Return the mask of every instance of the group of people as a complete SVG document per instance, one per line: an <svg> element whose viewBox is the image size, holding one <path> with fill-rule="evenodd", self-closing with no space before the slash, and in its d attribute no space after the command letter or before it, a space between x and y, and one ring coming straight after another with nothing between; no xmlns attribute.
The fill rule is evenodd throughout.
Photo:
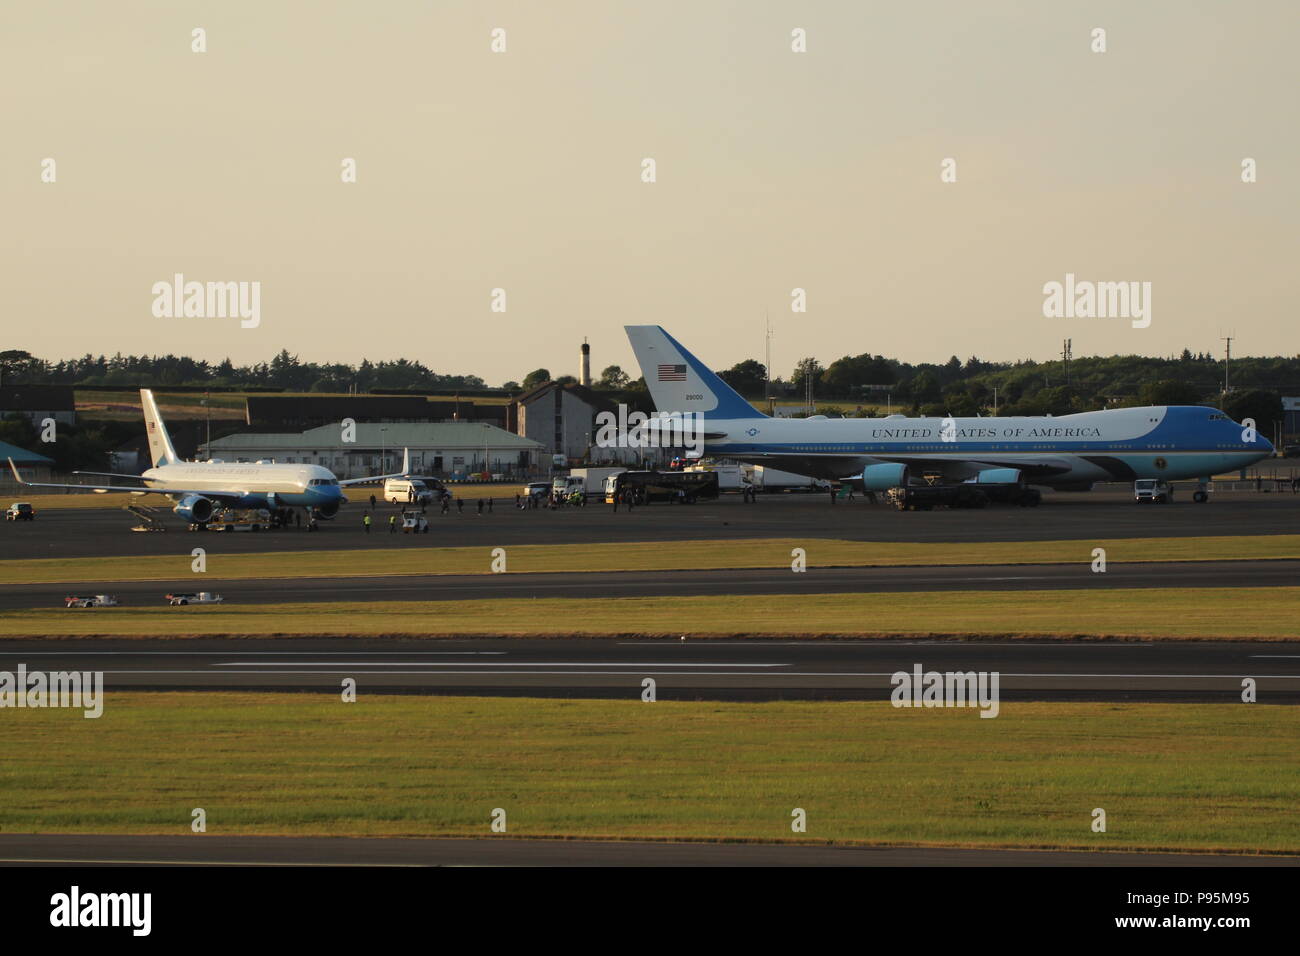
<svg viewBox="0 0 1300 956"><path fill-rule="evenodd" d="M445 488L439 496L440 514L449 514L453 500L458 513L464 513L464 498L454 498ZM373 522L371 511L377 511L377 498L373 493L370 497L370 510L363 512L362 521L366 533L370 533ZM476 504L477 514L492 513L494 509L494 498L478 498ZM408 510L404 505L399 512L389 513L388 524L390 533L396 533L399 515L404 521ZM426 506L422 502L419 506L419 515L426 515ZM410 492L407 504L415 504L415 494ZM411 508L412 514L415 509Z"/></svg>

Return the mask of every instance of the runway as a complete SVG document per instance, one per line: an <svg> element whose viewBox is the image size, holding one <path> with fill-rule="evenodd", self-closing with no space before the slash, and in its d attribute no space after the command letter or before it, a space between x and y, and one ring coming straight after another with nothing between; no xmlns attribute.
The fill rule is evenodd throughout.
<svg viewBox="0 0 1300 956"><path fill-rule="evenodd" d="M764 700L787 699L888 700L896 671L999 672L1002 704L1022 700L1201 701L1239 705L1243 678L1256 680L1259 704L1300 704L1300 642L1010 642L749 640L741 641L456 639L339 639L45 640L0 640L0 670L101 671L110 709L114 690L294 690L337 694L344 678L356 679L358 693L408 693L641 699L644 678L655 680L657 700Z"/></svg>
<svg viewBox="0 0 1300 956"><path fill-rule="evenodd" d="M161 581L120 583L84 581L18 586L0 592L0 610L63 607L66 594L109 593L124 606L160 606L168 592L205 590L220 593L228 604L268 604L311 602L433 601L545 597L565 598L675 596L730 594L748 595L926 591L1242 587L1293 586L1300 583L1300 560L1133 563L1109 562L1106 573L1092 573L1088 551L1081 549L1078 563L1049 565L971 565L914 567L810 568L800 574L784 569L450 575L412 575L228 580L195 575ZM71 610L71 614L113 614L113 610ZM817 560L814 547L808 560Z"/></svg>
<svg viewBox="0 0 1300 956"><path fill-rule="evenodd" d="M903 513L859 498L832 504L822 495L767 495L750 505L733 495L692 506L661 504L613 513L609 506L518 511L513 506L513 486L506 486L492 513L478 514L474 502L445 516L430 510L431 533L420 535L388 534L383 528L391 508L380 507L376 530L367 536L361 524L364 504L356 500L314 534L294 528L258 533L190 533L170 511L164 516L169 530L156 534L131 533L136 520L106 496L104 509L43 509L34 522L6 523L0 529L0 559L169 554L201 544L210 554L360 548L479 546L487 548L525 544L809 537L888 541L953 542L1072 540L1138 537L1168 537L1300 533L1300 494L1222 493L1205 506L1181 499L1169 505L1138 505L1129 492L1047 493L1038 509L998 506L985 509Z"/></svg>
<svg viewBox="0 0 1300 956"><path fill-rule="evenodd" d="M1292 867L1300 864L1298 857L1211 854L1039 851L989 849L600 841L582 840L524 840L501 836L473 839L222 836L209 834L180 836L136 835L0 834L0 866L125 865L298 866L438 866L457 867L606 866L932 866L1232 867Z"/></svg>

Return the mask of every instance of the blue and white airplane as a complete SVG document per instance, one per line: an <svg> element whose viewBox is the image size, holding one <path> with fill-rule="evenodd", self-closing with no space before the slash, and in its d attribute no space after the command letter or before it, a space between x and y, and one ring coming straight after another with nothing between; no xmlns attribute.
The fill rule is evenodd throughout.
<svg viewBox="0 0 1300 956"><path fill-rule="evenodd" d="M303 507L311 517L333 518L347 500L341 489L347 485L406 476L409 471L409 450L405 450L402 473L339 481L330 470L316 465L266 462L228 463L218 460L186 462L176 453L150 389L141 389L142 407L153 466L138 476L95 472L76 473L140 481L141 485L76 485L28 482L23 479L11 457L8 462L18 483L29 486L69 489L101 493L164 494L174 502L174 511L188 522L205 525L220 508L237 509Z"/></svg>
<svg viewBox="0 0 1300 956"><path fill-rule="evenodd" d="M1146 479L1196 479L1204 483L1212 474L1241 469L1274 453L1271 442L1215 409L1197 406L1160 406L1111 409L1054 417L916 418L894 415L881 419L811 417L802 419L777 419L759 412L659 326L626 326L626 331L659 414L702 413L704 447L710 455L770 466L813 477L860 483L867 491L906 486L914 475L938 474L943 482L1028 483L1064 490L1088 490L1095 482ZM1196 501L1206 500L1203 490L1196 492Z"/></svg>

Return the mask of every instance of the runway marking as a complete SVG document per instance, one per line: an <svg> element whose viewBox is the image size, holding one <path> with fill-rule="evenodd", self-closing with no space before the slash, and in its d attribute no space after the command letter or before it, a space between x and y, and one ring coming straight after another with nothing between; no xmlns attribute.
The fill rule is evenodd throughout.
<svg viewBox="0 0 1300 956"><path fill-rule="evenodd" d="M376 672L389 676L502 676L532 674L543 676L623 676L656 673L674 674L678 676L720 676L718 671L662 671L660 665L651 665L628 671L627 675L610 671L541 671L515 672L503 670L457 671L408 671ZM999 672L1002 678L1136 679L1146 678L1169 679L1210 679L1239 680L1247 676L1262 680L1300 679L1300 674L1261 675L1255 674L1187 674L1069 673L1019 673ZM780 673L756 671L738 673L733 676L790 678L797 677L892 677L895 672L823 672L787 671ZM207 669L203 670L109 670L105 674L171 674L212 675L223 672ZM302 676L321 675L328 672L291 670L238 671L237 673L253 675L295 675Z"/></svg>
<svg viewBox="0 0 1300 956"><path fill-rule="evenodd" d="M502 662L496 667L600 667L623 668L676 667L788 667L793 665L786 663L670 663L657 664L633 662L629 663L611 662ZM304 662L295 666L332 667L381 666L414 666L422 662L363 662L341 662ZM218 662L211 666L217 667L266 666L258 662ZM468 663L448 662L436 665L446 667L472 667L483 665Z"/></svg>
<svg viewBox="0 0 1300 956"><path fill-rule="evenodd" d="M395 863L373 862L358 863L346 862L285 862L263 861L211 861L199 859L143 860L120 858L96 859L2 858L0 864L108 865L185 866L202 866L323 867L361 867L378 866L404 868L424 867L419 863Z"/></svg>
<svg viewBox="0 0 1300 956"><path fill-rule="evenodd" d="M229 656L231 651L151 651L120 650L118 651L35 651L38 656L97 656L108 655L141 656L155 655L166 656ZM361 651L240 651L241 655L289 656L294 655L327 656L334 655L354 655L382 653L372 650ZM407 655L488 656L504 656L510 652L504 651L404 651L390 653ZM0 651L1 656L33 656L33 651Z"/></svg>
<svg viewBox="0 0 1300 956"><path fill-rule="evenodd" d="M1300 659L1300 655L1271 655L1256 654L1248 656L1252 658L1271 659Z"/></svg>
<svg viewBox="0 0 1300 956"><path fill-rule="evenodd" d="M886 651L892 648L916 646L955 647L959 643L951 640L893 640L872 638L841 640L770 641L761 638L747 639L722 639L696 638L684 642L670 638L657 640L619 641L615 646L685 646L689 644L693 649L742 646L752 649L788 646L806 648L868 648ZM1150 641L1114 643L1049 641L981 641L977 643L963 643L961 650L973 650L994 647L1018 647L1076 649L1094 650L1100 647L1157 647L1159 643Z"/></svg>

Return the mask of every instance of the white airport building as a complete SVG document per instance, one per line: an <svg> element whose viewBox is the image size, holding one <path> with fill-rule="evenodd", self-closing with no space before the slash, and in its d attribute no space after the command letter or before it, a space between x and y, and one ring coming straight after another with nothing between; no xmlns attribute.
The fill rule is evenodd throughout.
<svg viewBox="0 0 1300 956"><path fill-rule="evenodd" d="M340 479L358 478L370 474L385 474L401 468L403 448L410 448L412 474L444 478L465 477L485 472L513 478L547 473L551 463L544 447L538 442L481 422L377 422L354 424L347 430L340 424L323 425L300 433L266 433L248 432L224 437L199 446L200 457L234 462L263 460L319 465L330 469Z"/></svg>

